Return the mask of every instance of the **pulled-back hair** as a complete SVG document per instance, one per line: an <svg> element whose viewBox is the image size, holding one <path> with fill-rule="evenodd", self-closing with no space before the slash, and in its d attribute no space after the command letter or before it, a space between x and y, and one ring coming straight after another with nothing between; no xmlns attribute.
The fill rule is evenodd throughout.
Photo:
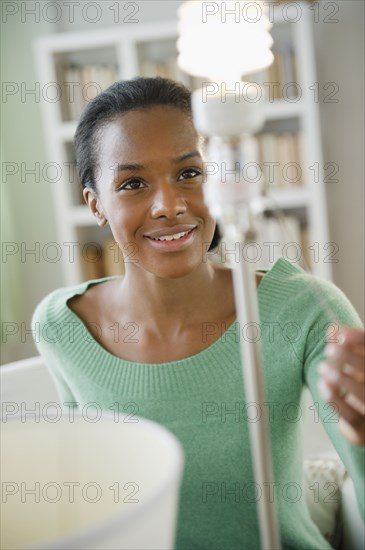
<svg viewBox="0 0 365 550"><path fill-rule="evenodd" d="M173 107L181 110L191 117L191 92L186 86L170 79L159 77L148 78L144 77L137 77L130 80L121 80L116 82L90 102L82 113L75 135L74 144L78 174L83 188L87 187L98 193L96 176L98 160L98 146L101 130L105 125L114 120L119 116L130 111L144 109L154 106L160 106ZM217 225L209 251L218 245L220 237Z"/></svg>

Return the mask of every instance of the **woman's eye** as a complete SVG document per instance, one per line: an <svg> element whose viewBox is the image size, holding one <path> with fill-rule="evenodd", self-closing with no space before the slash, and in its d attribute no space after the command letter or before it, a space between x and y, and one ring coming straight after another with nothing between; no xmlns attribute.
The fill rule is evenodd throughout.
<svg viewBox="0 0 365 550"><path fill-rule="evenodd" d="M146 186L145 185L141 180L137 179L130 179L121 186L120 187L119 189L128 190L137 190L142 188Z"/></svg>
<svg viewBox="0 0 365 550"><path fill-rule="evenodd" d="M202 173L201 171L193 168L188 168L190 169L185 169L180 175L178 179L180 180L181 179L185 180L186 179L194 178L201 175Z"/></svg>

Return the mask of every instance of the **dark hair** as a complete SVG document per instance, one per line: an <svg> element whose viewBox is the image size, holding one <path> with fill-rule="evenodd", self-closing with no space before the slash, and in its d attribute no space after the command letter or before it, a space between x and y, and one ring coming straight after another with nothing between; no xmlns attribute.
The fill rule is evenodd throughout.
<svg viewBox="0 0 365 550"><path fill-rule="evenodd" d="M90 102L82 113L75 135L74 144L78 174L83 188L88 187L97 193L96 176L96 168L98 160L97 148L101 128L122 114L134 110L138 110L160 105L178 108L191 117L191 92L186 86L173 80L160 77L147 78L143 77L137 77L130 80L121 80L116 82ZM219 245L220 237L218 226L217 225L209 251Z"/></svg>
<svg viewBox="0 0 365 550"><path fill-rule="evenodd" d="M76 131L74 143L78 173L82 186L90 188L97 192L96 178L97 154L97 146L101 128L122 114L136 109L140 110L156 105L173 106L191 115L191 108L190 91L182 84L169 79L159 77L153 78L137 77L131 80L117 81L88 104L83 112Z"/></svg>

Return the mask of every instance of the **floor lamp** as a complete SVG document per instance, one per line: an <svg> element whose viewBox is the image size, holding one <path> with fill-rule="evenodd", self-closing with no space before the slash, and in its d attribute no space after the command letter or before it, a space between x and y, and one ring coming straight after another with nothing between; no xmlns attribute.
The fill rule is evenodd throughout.
<svg viewBox="0 0 365 550"><path fill-rule="evenodd" d="M273 41L269 31L271 27L268 16L268 3L261 0L222 1L208 2L193 0L182 3L178 10L179 24L179 35L177 46L179 52L178 63L185 72L194 76L207 77L207 82L192 94L193 121L196 128L206 139L207 161L205 167L204 196L211 213L217 220L227 243L240 243L241 249L253 238L257 214L264 209L259 186L245 180L242 174L247 137L258 131L264 123L263 92L258 85L241 82L241 77L268 67L274 59L270 49ZM256 338L246 339L240 338L241 353L246 400L257 404L263 413L259 422L250 424L251 451L256 483L262 488L265 484L274 482L268 419L265 406L265 395L260 342ZM242 260L233 266L234 287L237 315L239 327L258 326L259 318L254 274L249 263ZM258 512L262 549L279 549L281 545L275 504L268 497L258 500Z"/></svg>

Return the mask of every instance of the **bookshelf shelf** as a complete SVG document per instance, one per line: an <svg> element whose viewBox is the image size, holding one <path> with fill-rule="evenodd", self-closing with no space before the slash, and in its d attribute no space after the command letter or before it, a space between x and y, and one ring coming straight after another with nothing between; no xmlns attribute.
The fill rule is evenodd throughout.
<svg viewBox="0 0 365 550"><path fill-rule="evenodd" d="M273 33L275 62L269 72L246 78L263 86L266 96L266 125L256 139L257 162L262 165L268 150L275 160L291 159L300 165L302 174L298 181L283 181L281 165L269 187L271 199L268 203L268 209L281 210L287 218L292 231L297 231L297 240L309 247L311 242L328 243L328 235L318 106L314 101L309 87L316 82L312 32L313 12L306 3L296 2L292 7L282 4L272 8L274 16ZM62 33L41 37L36 41L34 48L41 87L51 82L58 82L64 92L62 102L42 102L43 125L49 160L67 167L74 162L72 143L77 124L77 110L69 101L70 81L76 81L75 86L95 79L102 89L108 85L108 78L103 79L101 67L109 66L111 79L128 79L139 75L150 76L158 74L182 81L193 89L209 79L190 78L178 68L176 62L177 20L158 23L131 25L122 29L117 27L76 32ZM112 264L113 241L109 226L100 230L88 208L82 202L82 196L74 171L71 178L67 169L62 178L54 187L54 209L60 242L77 242L86 247L87 242L100 244L103 260L87 263L81 254L73 263L65 261L62 266L65 285L75 284L89 278L120 273L123 266ZM331 280L330 264L317 263L310 268L316 274ZM315 183L310 166L318 165ZM298 85L296 89L288 85L293 81ZM297 11L301 15L294 23ZM276 224L272 218L270 224Z"/></svg>
<svg viewBox="0 0 365 550"><path fill-rule="evenodd" d="M291 118L298 117L298 118L302 117L305 112L305 105L304 101L300 101L295 103L289 103L284 100L277 100L272 103L266 103L265 110L266 120L275 120Z"/></svg>
<svg viewBox="0 0 365 550"><path fill-rule="evenodd" d="M311 198L309 190L305 188L297 188L299 189L281 190L275 190L271 191L270 195L270 199L272 199L273 204L282 209L290 209L304 207L310 207L311 203Z"/></svg>

